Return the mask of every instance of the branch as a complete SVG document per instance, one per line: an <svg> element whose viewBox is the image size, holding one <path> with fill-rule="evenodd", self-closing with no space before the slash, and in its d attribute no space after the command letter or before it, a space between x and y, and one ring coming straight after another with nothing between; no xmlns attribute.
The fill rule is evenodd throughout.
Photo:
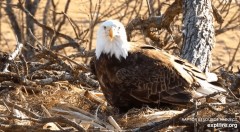
<svg viewBox="0 0 240 132"><path fill-rule="evenodd" d="M162 16L156 16L147 18L149 19L141 18L141 17L133 19L130 23L127 24L126 29L128 40L129 42L131 38L131 34L133 30L136 30L136 27L141 26L140 29L142 29L145 35L151 39L155 41L159 41L159 37L154 36L154 35L150 29L151 28L155 28L159 29L166 28L169 33L173 33L172 32L170 28L170 25L174 18L180 13L181 13L182 9L182 5L181 0L175 0L175 2L171 5L170 5L166 11Z"/></svg>
<svg viewBox="0 0 240 132"><path fill-rule="evenodd" d="M20 1L22 0L17 0L19 1L18 5L19 9L23 10L26 14L27 15L32 19L33 19L34 23L35 23L42 28L49 31L51 34L55 34L54 33L60 37L61 37L71 42L75 42L76 41L69 36L64 34L63 34L59 32L57 32L53 29L52 28L41 23L24 7L22 2Z"/></svg>
<svg viewBox="0 0 240 132"><path fill-rule="evenodd" d="M5 65L5 69L4 67L3 72L10 72L8 71L9 63L9 62L13 61L17 56L18 55L20 54L23 47L23 44L18 41L18 37L16 35L16 40L17 42L16 47L14 51L11 55L9 55L8 61Z"/></svg>
<svg viewBox="0 0 240 132"><path fill-rule="evenodd" d="M7 4L6 5L5 10L9 18L13 29L15 34L16 34L18 39L19 39L19 42L22 42L22 36L21 31L19 25L17 21L17 19L15 15L13 10L12 9L11 4L12 0L7 0Z"/></svg>
<svg viewBox="0 0 240 132"><path fill-rule="evenodd" d="M38 45L36 45L40 48L42 56L42 57L47 58L55 62L57 62L64 67L70 71L73 72L73 69L71 67L58 57L59 56L63 57L64 59L69 61L72 62L78 66L78 68L84 71L89 71L87 67L86 68L83 64L79 64L65 56L52 51L43 46L39 40L33 35L31 31L30 32L30 33L35 40L37 41ZM37 50L36 47L35 50ZM47 56L48 54L49 56L49 57ZM32 48L34 48L33 46ZM51 56L53 57L50 57Z"/></svg>
<svg viewBox="0 0 240 132"><path fill-rule="evenodd" d="M80 53L74 54L67 56L70 58L83 57L93 57L95 54L95 49L92 49L94 50L80 52Z"/></svg>
<svg viewBox="0 0 240 132"><path fill-rule="evenodd" d="M237 35L239 39L239 41L234 53L231 60L230 60L228 65L227 68L228 70L230 66L232 66L234 62L239 49L240 49L240 36L238 35Z"/></svg>
<svg viewBox="0 0 240 132"><path fill-rule="evenodd" d="M60 32L62 27L65 23L66 17L66 15L64 15L62 20L58 26L55 32ZM65 5L64 13L68 13L67 12L69 8L70 2L72 0L67 0L66 4ZM58 36L58 34L55 35L54 33L53 39L52 37L51 44L49 45L53 46Z"/></svg>
<svg viewBox="0 0 240 132"><path fill-rule="evenodd" d="M223 17L222 17L217 9L214 5L212 5L213 13L214 17L216 20L218 24L222 24L224 21Z"/></svg>

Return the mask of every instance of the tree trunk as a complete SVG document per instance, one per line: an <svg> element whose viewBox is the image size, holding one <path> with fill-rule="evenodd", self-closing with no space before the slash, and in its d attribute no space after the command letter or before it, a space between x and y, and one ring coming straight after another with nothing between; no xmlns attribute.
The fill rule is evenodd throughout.
<svg viewBox="0 0 240 132"><path fill-rule="evenodd" d="M32 36L29 30L34 34L32 35L35 35L34 22L32 18L28 15L26 15L26 42L29 43L34 47L35 43L35 39ZM28 11L34 16L36 13L40 0L33 0L35 1L29 0L25 0L25 6ZM25 45L26 50L23 51L23 53L25 57L27 60L31 58L34 54L34 51L31 46Z"/></svg>
<svg viewBox="0 0 240 132"><path fill-rule="evenodd" d="M183 25L184 23L183 30L183 46L181 50L181 57L188 60L191 63L195 65L199 68L204 72L207 72L209 67L211 66L211 52L213 48L215 40L214 31L213 20L212 5L211 0L184 0L183 3Z"/></svg>
<svg viewBox="0 0 240 132"><path fill-rule="evenodd" d="M5 9L6 12L10 21L12 28L15 34L16 35L19 42L22 43L22 35L21 30L18 23L17 18L15 15L11 5L12 4L12 0L8 0L6 1L7 3Z"/></svg>

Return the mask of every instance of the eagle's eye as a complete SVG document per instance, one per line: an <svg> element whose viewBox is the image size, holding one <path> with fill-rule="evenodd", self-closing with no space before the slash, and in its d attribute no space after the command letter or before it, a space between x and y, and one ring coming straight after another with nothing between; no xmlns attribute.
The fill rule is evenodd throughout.
<svg viewBox="0 0 240 132"><path fill-rule="evenodd" d="M102 27L105 29L106 29L106 26Z"/></svg>

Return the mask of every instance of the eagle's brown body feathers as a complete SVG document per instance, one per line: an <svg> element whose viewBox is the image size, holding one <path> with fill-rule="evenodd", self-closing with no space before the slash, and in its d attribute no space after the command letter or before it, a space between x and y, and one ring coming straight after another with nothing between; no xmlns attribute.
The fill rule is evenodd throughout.
<svg viewBox="0 0 240 132"><path fill-rule="evenodd" d="M145 104L149 104L158 106L160 102L181 105L185 105L190 102L193 97L195 93L193 91L194 85L198 85L195 80L196 78L205 80L206 79L205 75L200 72L196 67L188 63L161 50L156 49L153 47L144 45L140 46L134 43L130 43L131 47L129 51L126 59L122 58L119 60L113 56L109 54L101 54L100 58L95 60L95 70L102 90L108 102L112 105L121 109L128 109L134 107L139 107Z"/></svg>

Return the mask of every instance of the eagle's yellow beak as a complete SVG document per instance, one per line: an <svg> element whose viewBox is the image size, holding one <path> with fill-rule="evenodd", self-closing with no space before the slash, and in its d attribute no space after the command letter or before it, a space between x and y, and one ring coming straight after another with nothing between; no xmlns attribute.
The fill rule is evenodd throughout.
<svg viewBox="0 0 240 132"><path fill-rule="evenodd" d="M109 30L109 36L111 41L112 41L114 36L113 35L113 29L111 27Z"/></svg>

